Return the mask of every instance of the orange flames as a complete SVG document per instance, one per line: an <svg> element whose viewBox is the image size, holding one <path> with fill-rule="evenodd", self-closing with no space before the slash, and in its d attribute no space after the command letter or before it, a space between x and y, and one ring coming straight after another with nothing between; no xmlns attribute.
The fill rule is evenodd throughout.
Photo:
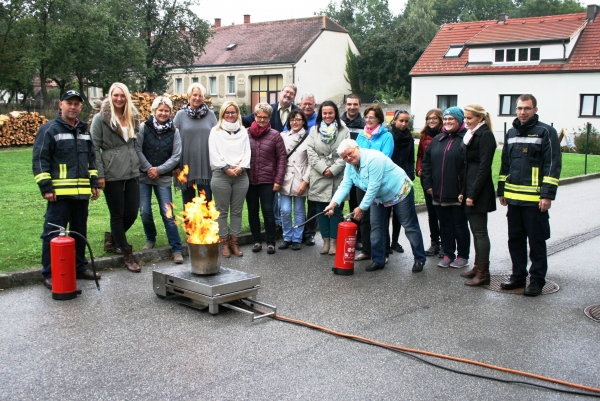
<svg viewBox="0 0 600 401"><path fill-rule="evenodd" d="M198 197L193 198L192 201L184 205L185 210L180 214L183 216L177 216L179 221L181 221L188 238L186 242L196 244L214 244L219 242L219 237L218 235L219 227L216 221L219 215L214 200L206 203L206 196L204 191L201 191ZM187 175L189 168L186 164L177 178L182 183L187 182ZM170 214L172 209L169 207Z"/></svg>

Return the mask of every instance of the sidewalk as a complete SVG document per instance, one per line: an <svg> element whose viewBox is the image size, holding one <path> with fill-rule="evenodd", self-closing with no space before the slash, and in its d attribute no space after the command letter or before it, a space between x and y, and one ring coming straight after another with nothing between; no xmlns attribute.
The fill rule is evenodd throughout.
<svg viewBox="0 0 600 401"><path fill-rule="evenodd" d="M428 400L585 399L522 385L505 384L441 370L390 351L350 341L305 328L268 319L250 323L247 316L224 308L215 316L155 296L152 286L152 270L173 264L166 260L148 264L139 275L120 269L105 269L99 293L92 282L79 282L83 292L75 301L53 301L48 290L39 284L0 291L0 399L13 400L45 399L52 400L145 400L154 399L187 400ZM531 298L464 286L458 270L437 268L438 257L429 257L423 273L411 273L412 257L405 237L401 237L406 253L394 253L384 271L365 272L366 262L357 263L354 276L335 276L331 271L333 257L319 254L320 244L297 251L278 250L276 254L252 253L249 246L243 246L244 257L223 260L223 266L262 276L258 299L277 306L278 314L387 343L465 358L600 388L598 349L600 326L583 314L584 307L600 303L600 273L596 260L600 236L577 241L588 233L600 232L600 214L596 213L600 187L594 180L560 187L557 201L552 203L548 279L561 286L557 293ZM506 244L506 209L501 207L488 218L492 245L491 274L508 273L510 265ZM467 365L425 357L431 361L454 369L512 380L535 380ZM428 238L425 212L418 214L424 237Z"/></svg>

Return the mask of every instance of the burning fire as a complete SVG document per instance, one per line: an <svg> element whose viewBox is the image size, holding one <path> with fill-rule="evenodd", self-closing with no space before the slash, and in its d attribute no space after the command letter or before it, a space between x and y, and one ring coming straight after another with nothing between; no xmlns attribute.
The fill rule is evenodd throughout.
<svg viewBox="0 0 600 401"><path fill-rule="evenodd" d="M192 201L184 205L185 209L178 218L183 224L184 229L188 238L186 242L196 244L214 244L219 242L219 237L218 235L219 227L216 221L219 215L214 200L206 203L206 196L204 191L201 191L198 197L193 198ZM186 176L189 171L189 167L185 165L182 171L178 176L178 180L183 183L187 182Z"/></svg>

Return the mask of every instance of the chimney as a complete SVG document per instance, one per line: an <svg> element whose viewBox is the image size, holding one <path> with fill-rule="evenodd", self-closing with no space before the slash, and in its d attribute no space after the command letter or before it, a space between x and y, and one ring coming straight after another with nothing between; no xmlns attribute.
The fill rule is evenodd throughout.
<svg viewBox="0 0 600 401"><path fill-rule="evenodd" d="M215 18L215 22L214 24L215 28L220 28L221 26L221 19L219 18Z"/></svg>
<svg viewBox="0 0 600 401"><path fill-rule="evenodd" d="M505 24L508 19L508 14L506 13L500 13L498 19L498 24Z"/></svg>
<svg viewBox="0 0 600 401"><path fill-rule="evenodd" d="M245 14L244 17L244 24L250 24L250 16L249 14Z"/></svg>
<svg viewBox="0 0 600 401"><path fill-rule="evenodd" d="M597 15L600 10L600 6L596 5L588 5L587 10L587 18L588 22L594 22L595 19Z"/></svg>

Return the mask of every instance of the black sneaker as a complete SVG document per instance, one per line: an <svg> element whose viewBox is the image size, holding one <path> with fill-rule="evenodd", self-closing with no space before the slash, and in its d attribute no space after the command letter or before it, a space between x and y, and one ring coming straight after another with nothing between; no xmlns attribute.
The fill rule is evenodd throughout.
<svg viewBox="0 0 600 401"><path fill-rule="evenodd" d="M432 243L430 247L425 251L426 256L430 256L439 255L441 251L442 252L440 244Z"/></svg>
<svg viewBox="0 0 600 401"><path fill-rule="evenodd" d="M422 271L424 267L425 262L421 261L422 262L414 262L412 269L412 272L422 272Z"/></svg>
<svg viewBox="0 0 600 401"><path fill-rule="evenodd" d="M301 248L301 247L300 243L294 242L293 244L292 242L291 249L294 250L300 250Z"/></svg>
<svg viewBox="0 0 600 401"><path fill-rule="evenodd" d="M279 247L278 248L282 250L285 249L289 248L292 244L292 242L284 241L279 245Z"/></svg>

